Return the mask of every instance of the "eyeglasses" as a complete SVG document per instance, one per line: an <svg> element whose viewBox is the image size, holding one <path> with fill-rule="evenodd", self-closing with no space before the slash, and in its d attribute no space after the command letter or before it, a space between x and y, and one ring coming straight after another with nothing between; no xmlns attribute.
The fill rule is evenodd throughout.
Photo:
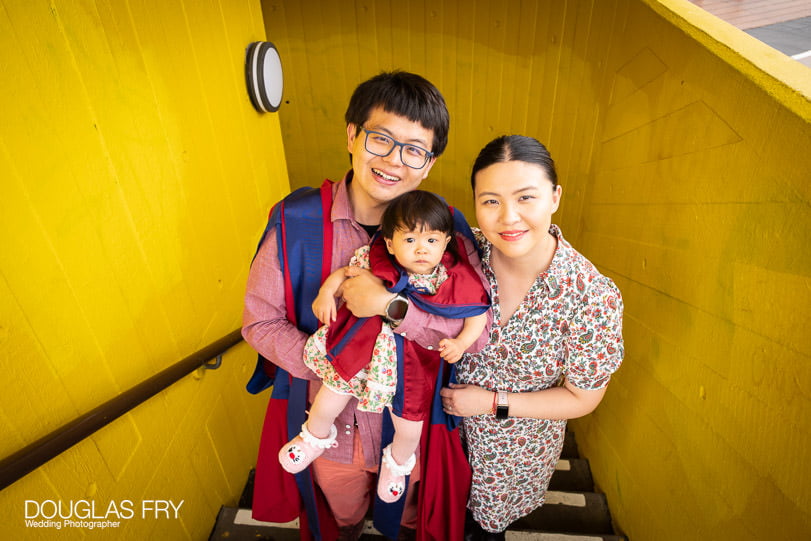
<svg viewBox="0 0 811 541"><path fill-rule="evenodd" d="M414 169L422 169L434 155L433 153L416 145L398 142L388 135L364 128L360 128L366 133L365 144L365 149L373 155L384 157L388 156L396 147L400 146L400 158L403 164Z"/></svg>

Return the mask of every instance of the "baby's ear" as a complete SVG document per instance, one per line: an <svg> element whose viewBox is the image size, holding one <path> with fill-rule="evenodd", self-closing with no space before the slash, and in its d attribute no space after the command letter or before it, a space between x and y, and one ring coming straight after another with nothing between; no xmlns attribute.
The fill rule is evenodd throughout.
<svg viewBox="0 0 811 541"><path fill-rule="evenodd" d="M392 246L392 239L386 238L384 238L384 240L386 244L387 249L390 254L394 255L394 252Z"/></svg>

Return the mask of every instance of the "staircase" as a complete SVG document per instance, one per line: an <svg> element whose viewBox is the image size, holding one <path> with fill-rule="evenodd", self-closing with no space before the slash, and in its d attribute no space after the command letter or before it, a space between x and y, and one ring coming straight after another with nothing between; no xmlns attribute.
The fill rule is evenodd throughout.
<svg viewBox="0 0 811 541"><path fill-rule="evenodd" d="M595 492L588 461L579 457L574 432L567 432L561 457L551 481L544 505L529 515L514 522L507 531L506 541L628 541L626 537L614 533L607 501L604 494ZM211 535L208 541L299 541L298 522L278 524L253 521L250 510L253 488L253 473L252 471L238 507L222 507ZM368 519L360 541L387 541L375 528Z"/></svg>

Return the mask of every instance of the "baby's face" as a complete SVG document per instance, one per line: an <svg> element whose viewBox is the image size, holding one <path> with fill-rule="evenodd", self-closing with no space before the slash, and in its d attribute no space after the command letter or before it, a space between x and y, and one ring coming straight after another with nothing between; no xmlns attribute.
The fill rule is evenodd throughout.
<svg viewBox="0 0 811 541"><path fill-rule="evenodd" d="M396 229L392 239L385 239L388 250L405 270L413 274L430 274L440 262L451 237L442 232L434 230L410 230Z"/></svg>

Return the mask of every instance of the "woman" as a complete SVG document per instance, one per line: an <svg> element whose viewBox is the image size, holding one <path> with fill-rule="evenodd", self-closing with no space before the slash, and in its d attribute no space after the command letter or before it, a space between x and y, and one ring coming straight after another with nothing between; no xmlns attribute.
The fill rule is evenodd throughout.
<svg viewBox="0 0 811 541"><path fill-rule="evenodd" d="M563 239L560 229L550 222L562 196L553 161L545 147L534 138L516 135L499 137L483 148L474 164L471 179L479 228L476 232L482 252L482 265L492 290L494 320L488 345L477 354L468 354L457 364L459 383L441 391L446 412L464 417L463 425L473 477L468 507L475 521L467 539L502 539L509 524L543 504L546 489L562 449L566 420L589 414L603 398L611 375L619 366L623 357L621 296L615 285Z"/></svg>

